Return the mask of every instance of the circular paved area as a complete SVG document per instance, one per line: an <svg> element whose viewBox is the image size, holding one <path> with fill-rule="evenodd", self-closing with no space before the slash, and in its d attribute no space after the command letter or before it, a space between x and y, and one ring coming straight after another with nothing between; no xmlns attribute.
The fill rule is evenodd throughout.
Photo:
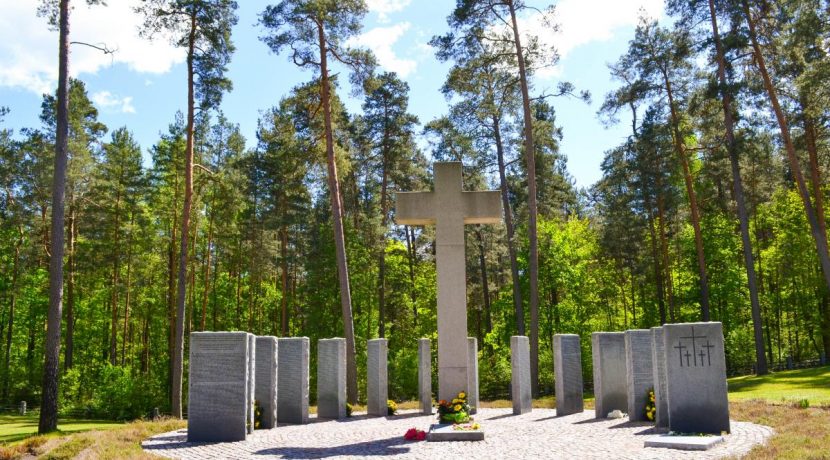
<svg viewBox="0 0 830 460"><path fill-rule="evenodd" d="M502 459L506 458L619 459L670 459L687 458L708 459L743 456L756 445L764 443L773 433L772 428L745 422L731 422L732 432L722 444L706 452L691 452L660 448L644 448L644 440L654 433L650 424L623 420L596 420L592 411L556 418L554 409L535 409L530 413L514 417L511 409L482 409L476 417L485 432L485 440L476 442L444 442L404 441L403 434L411 427L427 430L436 417L410 412L387 418L371 418L361 415L340 421L325 421L312 418L308 425L281 426L271 430L258 430L245 441L229 443L187 443L185 429L153 436L142 444L145 451L168 458L191 459L268 459L295 458L299 459L381 457L433 459L450 458Z"/></svg>

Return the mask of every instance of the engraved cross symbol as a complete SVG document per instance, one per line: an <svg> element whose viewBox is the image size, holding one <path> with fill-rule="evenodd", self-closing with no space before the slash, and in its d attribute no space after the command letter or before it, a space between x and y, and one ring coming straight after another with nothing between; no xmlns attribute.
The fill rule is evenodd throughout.
<svg viewBox="0 0 830 460"><path fill-rule="evenodd" d="M708 365L711 366L711 349L714 348L714 345L711 345L709 341L710 340L707 340L706 345L702 346L702 348L706 348L707 350Z"/></svg>
<svg viewBox="0 0 830 460"><path fill-rule="evenodd" d="M694 365L698 366L697 359L696 339L705 339L708 337L703 335L699 336L695 335L694 326L691 326L691 336L680 337L680 339L690 339L692 342L692 351L691 353L694 359ZM703 366L702 356L700 365ZM688 355L687 358L688 361Z"/></svg>
<svg viewBox="0 0 830 460"><path fill-rule="evenodd" d="M688 348L680 343L678 343L678 345L672 348L678 349L680 366L683 367L683 351Z"/></svg>

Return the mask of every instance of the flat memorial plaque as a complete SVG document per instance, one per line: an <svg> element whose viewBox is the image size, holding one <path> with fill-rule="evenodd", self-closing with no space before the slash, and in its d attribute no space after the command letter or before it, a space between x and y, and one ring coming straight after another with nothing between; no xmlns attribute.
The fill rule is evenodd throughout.
<svg viewBox="0 0 830 460"><path fill-rule="evenodd" d="M704 451L712 448L724 441L724 437L719 435L707 436L687 436L669 435L665 434L656 436L646 439L643 447L668 448L682 450Z"/></svg>
<svg viewBox="0 0 830 460"><path fill-rule="evenodd" d="M453 424L432 424L427 435L427 441L434 442L461 441L479 441L484 440L484 433L481 429L475 430L456 430Z"/></svg>

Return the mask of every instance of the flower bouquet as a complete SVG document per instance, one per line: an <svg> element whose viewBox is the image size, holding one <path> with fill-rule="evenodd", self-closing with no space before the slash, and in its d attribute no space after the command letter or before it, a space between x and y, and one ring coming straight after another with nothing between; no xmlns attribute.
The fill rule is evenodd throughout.
<svg viewBox="0 0 830 460"><path fill-rule="evenodd" d="M414 441L421 441L426 439L426 432L415 428L411 428L405 433L404 438L405 440Z"/></svg>
<svg viewBox="0 0 830 460"><path fill-rule="evenodd" d="M469 413L470 411L470 406L468 405L465 392L460 392L452 401L448 402L444 400L439 401L438 408L439 423L450 423L455 424L466 423L470 421Z"/></svg>
<svg viewBox="0 0 830 460"><path fill-rule="evenodd" d="M647 399L644 411L646 419L650 421L655 421L656 407L656 401L655 394L653 389L649 389L647 396Z"/></svg>

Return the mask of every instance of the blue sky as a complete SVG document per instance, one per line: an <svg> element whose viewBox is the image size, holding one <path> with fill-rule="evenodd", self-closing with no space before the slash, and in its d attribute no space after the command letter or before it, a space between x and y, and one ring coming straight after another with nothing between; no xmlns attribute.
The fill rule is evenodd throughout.
<svg viewBox="0 0 830 460"><path fill-rule="evenodd" d="M176 110L184 110L186 101L186 78L183 52L171 46L163 37L151 42L137 37L136 28L140 20L129 9L136 0L108 0L108 6L87 8L78 0L72 18L72 40L106 44L118 50L114 56L106 56L87 48L73 46L70 72L87 84L88 92L99 109L99 119L113 129L126 125L146 151L173 120ZM579 187L588 187L601 177L600 164L605 151L621 142L629 132L625 124L606 129L595 116L605 94L614 88L605 64L615 61L625 50L633 34L640 8L652 17L662 17L662 0L557 0L556 5L560 30L555 32L538 24L532 14L524 17L521 25L555 46L563 57L557 67L535 77L536 91L552 88L562 79L574 83L579 90L589 90L593 96L592 104L561 98L552 101L565 136L560 148L568 158L569 169ZM446 20L455 0L366 0L370 10L364 21L364 30L357 42L374 50L383 69L398 72L410 85L410 111L426 122L445 113L448 105L439 91L449 66L439 63L427 43L432 36L446 32ZM4 124L13 129L40 126L38 116L43 92L54 91L57 62L56 52L57 36L34 12L40 0L0 0L0 105L12 109ZM276 56L257 38L263 31L256 25L258 15L270 1L264 0L239 0L239 22L232 35L237 48L228 72L235 89L223 99L222 109L231 121L239 124L250 146L254 146L256 125L260 112L276 104L294 86L311 78L311 74L298 69L283 56ZM360 111L360 99L347 100L349 111ZM530 4L543 7L549 2L528 0Z"/></svg>

